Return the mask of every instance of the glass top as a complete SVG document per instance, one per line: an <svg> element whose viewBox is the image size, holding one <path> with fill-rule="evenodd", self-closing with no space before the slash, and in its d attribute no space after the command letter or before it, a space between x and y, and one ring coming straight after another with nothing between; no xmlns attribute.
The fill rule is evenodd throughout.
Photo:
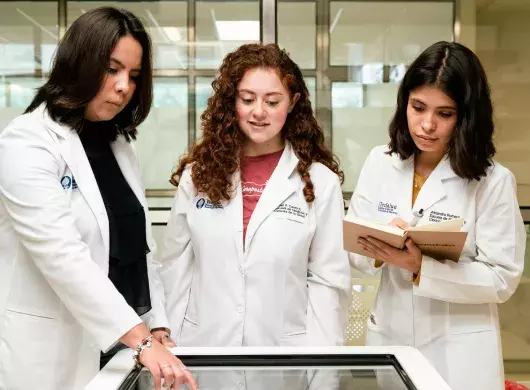
<svg viewBox="0 0 530 390"><path fill-rule="evenodd" d="M326 355L256 356L178 356L189 368L201 390L369 390L417 390L406 373L393 355ZM119 390L154 390L154 384L150 373L145 369L132 371L120 387ZM186 390L187 386L182 386L180 390Z"/></svg>

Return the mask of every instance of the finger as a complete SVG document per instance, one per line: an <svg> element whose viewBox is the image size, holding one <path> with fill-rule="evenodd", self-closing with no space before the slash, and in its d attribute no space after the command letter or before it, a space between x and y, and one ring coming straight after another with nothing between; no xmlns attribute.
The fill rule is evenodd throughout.
<svg viewBox="0 0 530 390"><path fill-rule="evenodd" d="M374 258L378 257L386 258L386 255L376 246L365 240L364 242L360 244L364 251L366 251L370 256Z"/></svg>
<svg viewBox="0 0 530 390"><path fill-rule="evenodd" d="M155 390L161 390L161 375L159 367L156 367L156 369L152 369L150 370L153 378Z"/></svg>
<svg viewBox="0 0 530 390"><path fill-rule="evenodd" d="M174 381L171 387L169 388L174 389L180 389L182 384L185 383L185 378L184 374L180 368L175 368L174 371Z"/></svg>
<svg viewBox="0 0 530 390"><path fill-rule="evenodd" d="M394 226L396 226L404 230L408 229L410 226L408 223L401 218L399 217L395 217L389 224L389 225Z"/></svg>
<svg viewBox="0 0 530 390"><path fill-rule="evenodd" d="M409 251L414 252L419 250L419 249L415 244L412 239L408 238L407 239L405 242L406 247Z"/></svg>
<svg viewBox="0 0 530 390"><path fill-rule="evenodd" d="M368 236L367 239L367 240L370 244L374 246L384 253L387 254L389 254L389 252L392 247L385 243L372 237Z"/></svg>
<svg viewBox="0 0 530 390"><path fill-rule="evenodd" d="M183 383L187 384L190 389L193 390L198 390L198 387L190 371L189 370L185 370L183 371L184 377Z"/></svg>
<svg viewBox="0 0 530 390"><path fill-rule="evenodd" d="M166 387L172 387L175 381L175 374L174 369L170 364L166 364L161 366L162 370L162 374L164 378L164 386Z"/></svg>

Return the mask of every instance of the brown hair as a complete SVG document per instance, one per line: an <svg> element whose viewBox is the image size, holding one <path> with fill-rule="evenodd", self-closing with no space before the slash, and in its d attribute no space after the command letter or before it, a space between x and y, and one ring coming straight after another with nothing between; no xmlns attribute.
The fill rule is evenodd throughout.
<svg viewBox="0 0 530 390"><path fill-rule="evenodd" d="M297 170L305 185L303 192L307 203L314 201L314 187L308 170L313 162L320 162L339 176L342 184L345 175L339 168L338 160L324 144L324 133L314 117L307 88L300 69L290 58L285 50L281 50L276 44L246 44L226 56L219 70L219 74L212 83L214 93L208 100L206 109L200 118L203 135L191 148L189 153L182 156L179 163L170 180L173 185L178 186L180 178L186 166L191 164L191 177L197 191L206 194L211 202L218 203L222 200L230 200L233 189L232 175L238 170L245 136L238 128L238 120L235 108L238 86L244 75L248 70L257 68L274 69L286 87L292 98L297 92L301 95L288 116L282 131L283 138L290 143L299 160Z"/></svg>

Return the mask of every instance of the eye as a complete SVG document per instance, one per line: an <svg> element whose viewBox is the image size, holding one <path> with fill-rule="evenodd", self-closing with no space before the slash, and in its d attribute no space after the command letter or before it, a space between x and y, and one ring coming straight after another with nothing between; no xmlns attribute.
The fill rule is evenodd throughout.
<svg viewBox="0 0 530 390"><path fill-rule="evenodd" d="M422 112L424 111L424 107L418 106L412 105L414 106L412 106L415 111L418 112Z"/></svg>
<svg viewBox="0 0 530 390"><path fill-rule="evenodd" d="M275 101L272 101L268 102L269 105L273 107L277 106L279 103L280 102Z"/></svg>
<svg viewBox="0 0 530 390"><path fill-rule="evenodd" d="M245 98L241 98L241 100L242 100L244 104L251 104L253 101L253 99Z"/></svg>
<svg viewBox="0 0 530 390"><path fill-rule="evenodd" d="M130 79L134 81L137 81L138 80L140 76L137 74L132 74L134 75L130 75Z"/></svg>
<svg viewBox="0 0 530 390"><path fill-rule="evenodd" d="M453 115L453 113L451 112L441 112L440 111L439 116L445 119L451 118Z"/></svg>
<svg viewBox="0 0 530 390"><path fill-rule="evenodd" d="M107 67L107 72L111 74L115 74L119 71L117 69L110 67L108 69Z"/></svg>

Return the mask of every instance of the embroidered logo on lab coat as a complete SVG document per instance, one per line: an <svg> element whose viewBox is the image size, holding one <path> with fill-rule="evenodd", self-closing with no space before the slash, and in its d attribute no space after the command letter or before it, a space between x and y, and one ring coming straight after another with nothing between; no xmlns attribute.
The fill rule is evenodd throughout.
<svg viewBox="0 0 530 390"><path fill-rule="evenodd" d="M294 220L298 222L303 222L307 216L308 213L302 210L302 208L298 206L286 203L281 203L274 211L274 213L280 213L283 217Z"/></svg>
<svg viewBox="0 0 530 390"><path fill-rule="evenodd" d="M222 209L222 205L220 204L214 204L204 198L199 198L196 203L196 208L199 209L199 210L204 208L209 209Z"/></svg>
<svg viewBox="0 0 530 390"><path fill-rule="evenodd" d="M61 181L60 181L63 188L63 189L67 190L71 188L73 189L77 189L78 188L75 178L66 175L62 177Z"/></svg>
<svg viewBox="0 0 530 390"><path fill-rule="evenodd" d="M397 215L397 205L395 205L389 202L379 202L378 205L378 211L384 213Z"/></svg>
<svg viewBox="0 0 530 390"><path fill-rule="evenodd" d="M429 222L432 222L436 223L461 218L460 216L454 215L450 213L444 212L440 212L432 210L429 214Z"/></svg>

